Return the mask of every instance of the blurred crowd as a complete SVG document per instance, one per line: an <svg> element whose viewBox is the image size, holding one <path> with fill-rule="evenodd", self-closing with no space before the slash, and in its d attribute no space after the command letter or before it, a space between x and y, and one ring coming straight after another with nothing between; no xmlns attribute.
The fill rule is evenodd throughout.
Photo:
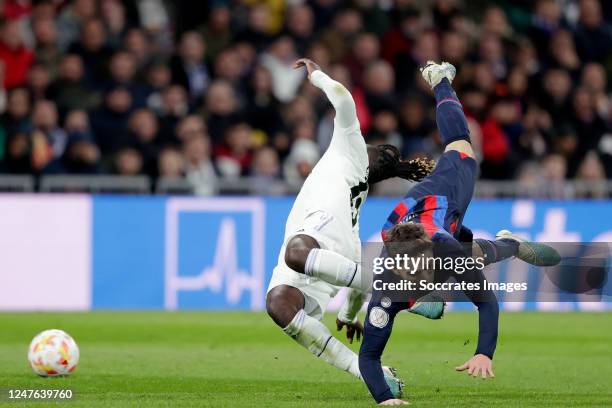
<svg viewBox="0 0 612 408"><path fill-rule="evenodd" d="M459 70L454 83L469 120L471 136L481 161L481 179L516 180L529 186L569 179L595 181L612 178L612 100L607 80L612 74L612 5L598 0L477 1L445 0L312 0L256 0L199 2L151 0L3 0L0 36L0 172L22 174L115 174L188 179L198 194L214 194L218 179L251 176L263 186L277 179L298 187L328 145L333 127L333 112L322 94L305 80L305 71L291 69L296 58L307 55L353 92L363 133L368 143L393 143L408 157L427 155L434 158L441 152L431 93L419 76L418 68L430 59L452 62Z"/></svg>

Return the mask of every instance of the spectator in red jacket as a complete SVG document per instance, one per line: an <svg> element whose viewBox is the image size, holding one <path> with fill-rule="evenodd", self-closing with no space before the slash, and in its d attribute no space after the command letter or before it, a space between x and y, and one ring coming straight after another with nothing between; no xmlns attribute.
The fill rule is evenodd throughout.
<svg viewBox="0 0 612 408"><path fill-rule="evenodd" d="M34 55L30 50L26 48L21 37L19 22L15 20L10 20L5 22L1 30L0 51L0 60L5 65L4 87L10 89L22 85L26 82L28 71L34 59Z"/></svg>

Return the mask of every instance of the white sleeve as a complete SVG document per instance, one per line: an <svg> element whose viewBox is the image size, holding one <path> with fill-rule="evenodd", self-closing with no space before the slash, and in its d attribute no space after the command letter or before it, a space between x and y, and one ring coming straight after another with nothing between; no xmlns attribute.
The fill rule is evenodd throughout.
<svg viewBox="0 0 612 408"><path fill-rule="evenodd" d="M349 91L340 83L332 79L320 70L317 70L310 75L310 80L313 85L321 89L334 107L336 112L333 135L328 148L321 160L323 161L327 155L332 155L346 159L347 165L343 166L336 162L334 164L336 169L340 168L345 172L352 174L356 174L359 179L364 178L368 165L368 158L367 149L364 137L361 133L360 126L357 116L355 103Z"/></svg>
<svg viewBox="0 0 612 408"><path fill-rule="evenodd" d="M352 323L356 318L363 304L364 298L363 292L357 289L348 288L347 296L343 304L338 312L337 317L339 320L345 323Z"/></svg>
<svg viewBox="0 0 612 408"><path fill-rule="evenodd" d="M315 70L310 76L310 80L313 85L319 88L324 92L336 111L336 116L335 120L338 126L345 128L358 124L355 103L349 91L340 83L332 79L326 74L320 70Z"/></svg>

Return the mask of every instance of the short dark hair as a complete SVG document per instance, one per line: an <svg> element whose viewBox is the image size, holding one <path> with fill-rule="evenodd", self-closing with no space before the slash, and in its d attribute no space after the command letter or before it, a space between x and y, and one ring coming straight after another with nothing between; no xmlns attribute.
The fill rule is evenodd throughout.
<svg viewBox="0 0 612 408"><path fill-rule="evenodd" d="M417 258L424 255L428 256L433 247L433 242L425 231L423 225L416 223L409 222L398 224L386 231L384 238L384 244L388 257L395 258L398 254L401 258L405 255L411 258ZM433 278L433 272L426 269L420 269L417 275L417 271L409 271L402 269L392 269L391 271L404 279L413 280L425 278L429 280Z"/></svg>
<svg viewBox="0 0 612 408"><path fill-rule="evenodd" d="M398 254L419 255L432 247L432 241L425 231L422 224L410 222L396 224L385 232L384 244L390 257Z"/></svg>

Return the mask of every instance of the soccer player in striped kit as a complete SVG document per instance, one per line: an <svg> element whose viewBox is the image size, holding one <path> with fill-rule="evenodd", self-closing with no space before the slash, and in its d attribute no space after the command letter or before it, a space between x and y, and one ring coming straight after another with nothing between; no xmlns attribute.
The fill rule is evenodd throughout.
<svg viewBox="0 0 612 408"><path fill-rule="evenodd" d="M436 64L430 61L422 70L422 76L432 88L436 99L436 119L445 150L433 171L409 191L402 201L398 204L385 223L382 233L387 255L420 253L422 248L431 248L433 257L469 258L480 257L486 265L514 256L534 265L549 266L559 262L559 255L555 250L543 244L527 242L505 230L499 232L495 241L473 238L470 230L462 226L463 219L473 195L477 172L477 165L470 141L468 128L461 104L451 86L456 72L454 66L448 63ZM414 307L420 300L392 301L381 291L373 291L364 326L364 340L360 348L359 361L360 371L374 399L381 405L403 405L407 402L395 398L381 378L380 358L392 331L393 320L399 311ZM481 268L471 268L464 271L435 271L435 282L444 282L452 276L457 282L479 284L480 291L465 291L466 296L477 306L479 314L479 333L475 355L456 369L474 376L493 377L492 361L497 342L499 309L495 294L483 286L484 274ZM441 302L429 302L432 307Z"/></svg>

